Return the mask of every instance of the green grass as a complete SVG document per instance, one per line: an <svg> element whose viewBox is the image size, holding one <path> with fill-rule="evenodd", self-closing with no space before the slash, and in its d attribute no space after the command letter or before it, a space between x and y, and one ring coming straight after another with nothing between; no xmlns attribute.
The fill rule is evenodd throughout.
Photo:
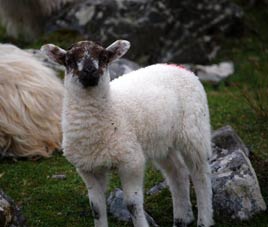
<svg viewBox="0 0 268 227"><path fill-rule="evenodd" d="M268 9L264 7L260 7L246 10L245 22L248 27L254 28L254 32L248 29L242 37L225 39L221 53L215 62L223 60L232 60L235 64L235 74L228 81L230 86L221 85L218 90L214 90L209 84L204 85L207 91L210 109L212 127L216 129L227 124L231 125L238 133L253 153L251 159L259 180L265 201L268 203L268 120L259 117L242 95L242 88L246 87L253 98L255 93L260 87L264 88L268 86L268 31L267 27ZM52 158L38 161L21 161L16 162L5 160L0 161L0 177L0 187L14 199L22 208L22 212L26 216L28 225L34 227L93 226L93 221L89 207L86 188L72 166L59 154L55 154ZM145 197L145 207L161 227L172 226L172 210L170 193L167 189L156 195ZM39 48L43 43L53 42L66 48L73 42L83 38L66 31L62 31L42 37L34 43L29 44L19 41L15 43L21 47ZM268 227L268 216L266 212L255 216L249 222L236 222L227 218L216 216L217 227L245 226L252 227ZM146 171L145 186L145 191L162 180L161 174L149 166ZM109 191L121 186L117 176L113 173L111 177ZM133 225L123 223L110 218L110 226L115 227ZM67 180L54 180L51 175L62 173L67 176ZM4 42L10 41L9 37L5 36L4 30L0 28L0 36Z"/></svg>

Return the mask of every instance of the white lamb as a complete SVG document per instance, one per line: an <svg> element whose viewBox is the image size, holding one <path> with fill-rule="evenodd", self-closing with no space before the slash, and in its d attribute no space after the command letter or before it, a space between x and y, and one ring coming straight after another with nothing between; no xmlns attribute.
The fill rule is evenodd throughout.
<svg viewBox="0 0 268 227"><path fill-rule="evenodd" d="M60 147L61 139L61 117L63 93L64 91L62 82L56 77L55 72L43 65L30 54L12 45L6 44L0 44L0 156L11 156L22 157L41 156L48 157L55 149Z"/></svg>
<svg viewBox="0 0 268 227"><path fill-rule="evenodd" d="M62 125L63 129L63 143L64 155L75 167L87 186L92 210L96 227L108 227L105 201L106 177L108 171L113 167L118 170L124 192L124 198L131 215L135 227L148 227L143 208L143 182L145 159L151 159L167 179L173 199L174 226L185 226L193 221L193 216L189 194L189 179L188 174L190 174L196 193L198 209L198 226L207 227L213 225L212 194L208 161L211 154L209 114L206 95L202 86L197 77L187 70L170 65L160 64L150 66L130 73L111 82L107 68L110 63L125 54L130 46L128 41L119 40L108 47L104 48L90 41L78 42L66 51L52 44L43 45L42 49L50 58L66 67L64 100Z"/></svg>

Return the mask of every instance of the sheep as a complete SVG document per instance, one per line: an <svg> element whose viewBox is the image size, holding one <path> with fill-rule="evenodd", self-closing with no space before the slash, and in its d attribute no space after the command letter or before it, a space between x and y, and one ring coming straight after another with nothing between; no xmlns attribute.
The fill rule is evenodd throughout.
<svg viewBox="0 0 268 227"><path fill-rule="evenodd" d="M73 44L67 51L52 44L43 45L41 51L57 63L65 66L64 93L62 123L63 139L62 144L64 155L76 168L87 188L94 219L95 227L108 227L105 196L107 181L107 172L113 168L118 171L124 193L124 200L131 214L132 220L135 227L148 227L144 213L143 204L143 181L145 160L149 159L160 169L167 181L172 195L173 205L174 226L185 226L193 221L194 217L192 211L189 193L189 175L190 175L196 192L198 211L198 226L207 227L213 225L212 193L208 160L211 155L210 129L209 114L206 95L202 85L194 74L182 68L164 64L157 64L134 71L110 82L110 78L108 69L110 63L124 55L130 47L130 42L123 40L118 40L106 48L91 41L83 41Z"/></svg>
<svg viewBox="0 0 268 227"><path fill-rule="evenodd" d="M44 66L30 54L12 45L6 44L0 44L0 135L0 157L26 157L33 158L37 156L48 157L56 148L60 148L61 140L61 114L64 89L61 80L56 77L55 72Z"/></svg>
<svg viewBox="0 0 268 227"><path fill-rule="evenodd" d="M0 0L0 20L7 31L7 34L16 38L21 34L26 40L30 40L34 38L41 33L44 28L45 22L50 15L61 8L64 4L75 0Z"/></svg>

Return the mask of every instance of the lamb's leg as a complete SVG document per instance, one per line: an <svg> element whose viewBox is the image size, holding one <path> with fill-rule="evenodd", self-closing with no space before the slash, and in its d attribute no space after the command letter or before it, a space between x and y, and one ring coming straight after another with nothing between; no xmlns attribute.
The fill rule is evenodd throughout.
<svg viewBox="0 0 268 227"><path fill-rule="evenodd" d="M212 198L212 191L210 175L210 168L208 162L205 158L206 157L199 156L200 161L194 162L193 163L193 159L188 159L190 158L188 155L187 157L183 157L185 158L185 162L189 170L194 187L197 200L198 214L198 227L209 227L213 225L214 223L213 219ZM189 154L194 152L189 150L184 154L188 153ZM197 152L196 155L198 155Z"/></svg>
<svg viewBox="0 0 268 227"><path fill-rule="evenodd" d="M78 169L77 171L87 186L89 198L95 225L95 227L108 227L107 215L106 206L106 200L105 196L106 186L107 179L105 169L104 171L92 172L86 172Z"/></svg>
<svg viewBox="0 0 268 227"><path fill-rule="evenodd" d="M212 191L210 175L210 170L209 166L207 162L203 163L197 170L191 171L191 177L194 187L196 195L197 200L198 212L198 226L201 227L208 227L213 225L214 224L212 214L213 216L212 205Z"/></svg>
<svg viewBox="0 0 268 227"><path fill-rule="evenodd" d="M183 122L182 123L182 130L178 136L178 145L181 149L181 155L189 171L193 184L196 196L197 201L198 213L198 219L197 223L199 227L209 227L214 224L213 217L212 200L211 173L208 159L211 154L211 135L210 130L209 115L207 107L205 97L202 101L202 99L198 100L190 106L190 105L185 109Z"/></svg>
<svg viewBox="0 0 268 227"><path fill-rule="evenodd" d="M190 201L190 194L189 190L190 186L189 177L189 173L183 161L177 158L177 156L172 153L165 159L155 161L156 167L160 169L162 173L165 177L169 186L172 196L173 205L173 209L174 227L184 227L191 223L194 219L191 202Z"/></svg>
<svg viewBox="0 0 268 227"><path fill-rule="evenodd" d="M128 208L129 212L130 212L134 227L147 227L149 226L145 217L145 215L143 205L143 182L144 168L144 164L142 163L143 164L135 167L135 168L130 166L126 164L120 166L119 169L119 174L121 181L122 186L124 193L124 201Z"/></svg>

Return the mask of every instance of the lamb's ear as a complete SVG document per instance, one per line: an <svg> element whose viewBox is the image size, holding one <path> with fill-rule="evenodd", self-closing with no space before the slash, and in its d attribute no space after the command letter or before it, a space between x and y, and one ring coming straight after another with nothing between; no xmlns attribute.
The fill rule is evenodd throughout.
<svg viewBox="0 0 268 227"><path fill-rule="evenodd" d="M121 57L127 52L130 47L130 42L125 40L118 40L116 41L106 48L109 54L109 62L111 62L115 60L120 58Z"/></svg>
<svg viewBox="0 0 268 227"><path fill-rule="evenodd" d="M62 65L65 65L65 59L66 51L63 49L55 45L51 44L46 44L41 47L41 52L48 56L51 60L58 63Z"/></svg>

